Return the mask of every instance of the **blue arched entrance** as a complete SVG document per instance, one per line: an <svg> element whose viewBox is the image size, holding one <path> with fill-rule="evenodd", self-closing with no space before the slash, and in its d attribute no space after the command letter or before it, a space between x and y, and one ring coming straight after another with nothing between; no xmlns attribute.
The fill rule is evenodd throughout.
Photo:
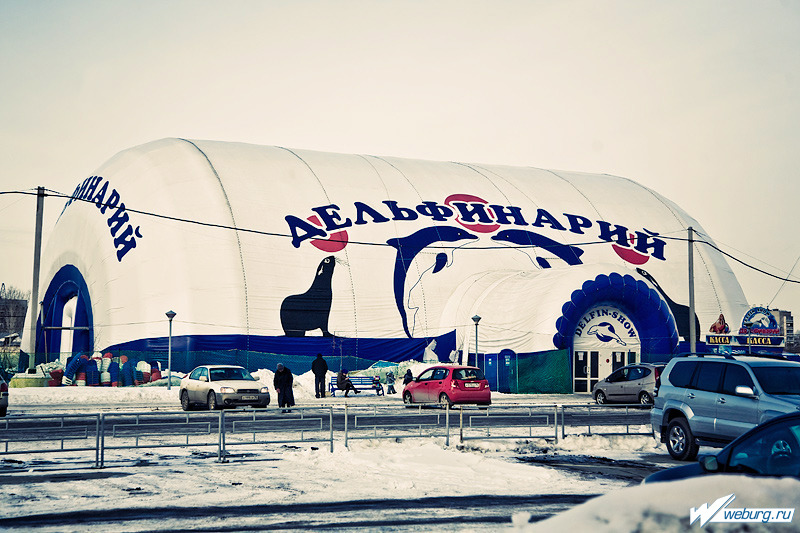
<svg viewBox="0 0 800 533"><path fill-rule="evenodd" d="M562 306L562 314L556 321L557 332L554 336L553 341L556 348L569 350L572 355L574 350L574 339L588 311L604 305L617 309L632 322L639 338L641 362L665 361L674 353L678 345L678 333L675 320L667 304L656 290L648 286L645 282L627 274L612 273L608 275L600 275L583 283L580 289L573 291L568 302ZM589 392L593 380L606 376L577 375L574 358L584 354L575 354L570 359L571 370L577 382L582 381L577 378L585 378L588 385L582 392ZM579 372L591 372L592 363L581 358L585 367ZM620 357L620 363L625 364L625 357Z"/></svg>
<svg viewBox="0 0 800 533"><path fill-rule="evenodd" d="M60 269L52 279L45 293L37 323L35 352L37 363L55 360L63 352L89 352L94 350L93 319L91 301L87 285L79 270L74 265L66 265ZM69 305L72 312L72 324L64 324L64 310ZM70 346L62 346L63 331L72 331Z"/></svg>

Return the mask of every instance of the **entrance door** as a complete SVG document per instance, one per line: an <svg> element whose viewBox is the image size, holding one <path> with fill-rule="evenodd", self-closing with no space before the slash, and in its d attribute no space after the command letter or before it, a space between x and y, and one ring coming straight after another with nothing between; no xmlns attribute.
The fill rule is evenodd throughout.
<svg viewBox="0 0 800 533"><path fill-rule="evenodd" d="M573 358L573 389L575 393L584 392L582 393L589 392L588 383L588 367L589 363L588 358L588 352L584 351L574 351Z"/></svg>
<svg viewBox="0 0 800 533"><path fill-rule="evenodd" d="M485 354L485 362L484 373L486 378L489 383L489 386L492 391L499 391L499 368L498 364L499 360L498 354Z"/></svg>
<svg viewBox="0 0 800 533"><path fill-rule="evenodd" d="M613 357L612 352L605 350L596 351L590 352L590 357L596 360L596 363L592 365L592 372L590 376L590 391L598 381L605 378L612 373L614 369L612 361L613 361Z"/></svg>
<svg viewBox="0 0 800 533"><path fill-rule="evenodd" d="M639 336L633 321L623 312L611 305L603 304L588 309L583 315L576 328L573 338L573 383L575 392L590 392L596 383L610 375L613 371L626 365L632 357L632 362L637 361L640 347Z"/></svg>

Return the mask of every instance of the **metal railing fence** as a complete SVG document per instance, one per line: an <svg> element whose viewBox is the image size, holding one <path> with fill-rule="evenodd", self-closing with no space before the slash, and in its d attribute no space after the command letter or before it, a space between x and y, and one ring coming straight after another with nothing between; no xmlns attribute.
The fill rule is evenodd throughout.
<svg viewBox="0 0 800 533"><path fill-rule="evenodd" d="M112 451L177 447L217 447L217 461L226 462L229 449L237 446L327 442L332 453L339 432L345 448L351 440L423 438L443 438L447 447L451 443L451 432L461 442L469 440L542 438L555 440L575 435L651 435L648 410L636 405L614 407L589 405L507 405L476 408L471 406L441 407L436 404L419 404L412 407L346 406L340 410L333 407L294 407L287 413L264 409L222 410L214 412L150 411L146 412L13 416L0 419L0 455L94 452L95 468L104 467L106 452Z"/></svg>

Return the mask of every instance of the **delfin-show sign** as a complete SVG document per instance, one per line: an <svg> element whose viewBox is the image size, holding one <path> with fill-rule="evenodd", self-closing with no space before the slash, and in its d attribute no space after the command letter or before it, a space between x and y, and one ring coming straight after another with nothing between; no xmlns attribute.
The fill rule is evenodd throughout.
<svg viewBox="0 0 800 533"><path fill-rule="evenodd" d="M583 315L576 326L574 344L583 348L591 345L623 349L623 347L635 347L640 344L639 335L631 319L616 308L608 306L599 306L591 309Z"/></svg>
<svg viewBox="0 0 800 533"><path fill-rule="evenodd" d="M775 317L767 308L761 307L753 307L744 315L740 329L736 338L738 343L742 345L759 346L779 346L783 344L784 338L781 334L780 327Z"/></svg>
<svg viewBox="0 0 800 533"><path fill-rule="evenodd" d="M316 247L329 252L341 250L348 244L348 230L368 224L380 224L392 221L401 222L418 220L428 220L440 227L442 222L456 222L474 238L479 234L494 233L491 240L504 241L518 245L531 245L545 248L571 264L580 264L579 258L583 251L578 247L565 245L522 227L535 228L589 236L608 243L621 258L632 264L643 264L652 257L664 262L666 241L659 238L657 233L645 229L635 230L603 220L593 220L583 215L572 213L555 214L543 208L529 213L516 206L495 204L471 194L451 194L441 203L437 201L424 201L416 205L403 205L397 200L385 200L379 205L356 201L343 207L333 204L311 208L314 214L306 217L291 215L285 216L292 238L292 245L298 249L306 240Z"/></svg>

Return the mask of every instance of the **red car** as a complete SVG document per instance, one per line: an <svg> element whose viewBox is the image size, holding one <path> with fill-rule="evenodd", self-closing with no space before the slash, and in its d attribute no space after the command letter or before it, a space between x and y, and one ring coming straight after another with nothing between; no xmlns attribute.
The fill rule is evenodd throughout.
<svg viewBox="0 0 800 533"><path fill-rule="evenodd" d="M403 388L403 400L405 404L439 402L442 406L467 403L485 405L491 405L491 392L488 381L485 377L481 369L474 367L451 365L439 365L427 369Z"/></svg>

